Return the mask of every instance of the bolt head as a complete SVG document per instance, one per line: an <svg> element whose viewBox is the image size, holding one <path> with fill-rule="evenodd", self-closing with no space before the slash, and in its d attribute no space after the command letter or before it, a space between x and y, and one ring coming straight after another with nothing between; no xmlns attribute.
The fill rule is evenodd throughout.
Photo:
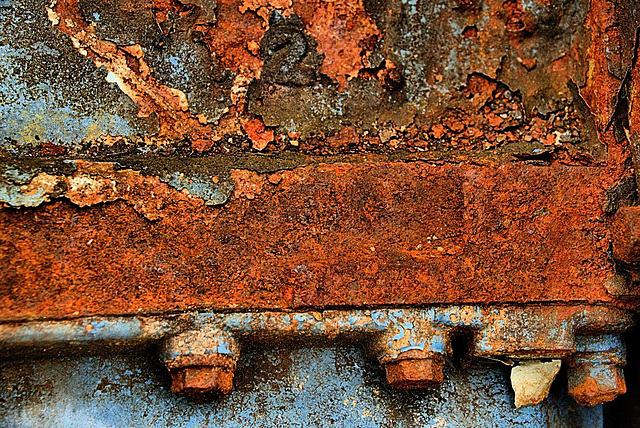
<svg viewBox="0 0 640 428"><path fill-rule="evenodd" d="M570 369L568 373L569 394L575 399L577 403L583 406L593 406L607 402L626 392L626 385L622 366L611 364L582 364Z"/></svg>
<svg viewBox="0 0 640 428"><path fill-rule="evenodd" d="M201 366L199 367L185 367L171 371L172 384L171 389L174 393L194 398L205 398L211 396L220 396L228 393L232 390L234 372L228 368L217 366Z"/></svg>
<svg viewBox="0 0 640 428"><path fill-rule="evenodd" d="M432 388L441 384L444 380L443 373L443 368L444 362L442 358L438 358L403 359L396 361L390 361L385 364L386 377L388 382L392 387L402 389Z"/></svg>

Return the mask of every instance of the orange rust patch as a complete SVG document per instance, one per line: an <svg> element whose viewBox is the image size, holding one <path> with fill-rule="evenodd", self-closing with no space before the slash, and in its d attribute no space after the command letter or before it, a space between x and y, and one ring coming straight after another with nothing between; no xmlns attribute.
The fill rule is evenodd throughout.
<svg viewBox="0 0 640 428"><path fill-rule="evenodd" d="M223 66L248 78L258 77L263 63L257 54L256 47L264 35L266 28L261 18L252 13L240 13L238 0L219 0L216 8L217 24L207 29L205 35L205 40L211 51L215 53Z"/></svg>
<svg viewBox="0 0 640 428"><path fill-rule="evenodd" d="M626 393L626 385L624 379L617 378L614 383L620 385L620 389L604 390L600 389L597 380L589 376L587 376L582 383L572 386L569 390L570 394L574 397L579 404L585 406L592 406L613 400L618 396ZM608 378L606 382L612 382Z"/></svg>
<svg viewBox="0 0 640 428"><path fill-rule="evenodd" d="M265 183L264 177L255 172L243 170L232 170L230 174L235 183L234 194L234 198L244 198L252 200L262 193L262 189Z"/></svg>
<svg viewBox="0 0 640 428"><path fill-rule="evenodd" d="M326 56L320 68L320 72L327 75L338 82L341 89L345 89L347 80L356 76L359 70L363 68L363 59L368 53L365 48L373 37L378 37L380 33L372 19L365 10L361 0L351 2L333 1L308 0L297 2L293 6L293 11L303 19L309 32L318 41L318 51Z"/></svg>
<svg viewBox="0 0 640 428"><path fill-rule="evenodd" d="M289 11L292 5L292 0L242 0L238 8L239 11L244 14L248 11L253 11L266 22L267 22L272 11L277 10L282 12Z"/></svg>
<svg viewBox="0 0 640 428"><path fill-rule="evenodd" d="M421 162L317 165L282 171L271 177L244 170L230 171L235 184L234 196L222 207L207 207L199 200L158 184L155 179L118 178L131 186L129 198L82 208L61 201L44 205L36 210L0 209L0 290L1 320L100 314L148 313L196 309L318 308L352 306L570 301L611 302L604 283L616 272L609 256L608 221L602 210L607 190L615 183L598 168L555 165L548 167L518 164L498 165L446 164L434 166ZM151 194L166 195L163 208L136 208L134 194L153 205ZM149 209L159 217L153 223L137 213L138 209Z"/></svg>
<svg viewBox="0 0 640 428"><path fill-rule="evenodd" d="M242 126L248 136L251 140L253 144L253 148L260 151L264 150L270 142L274 141L274 131L271 129L267 129L261 119L257 118L244 123Z"/></svg>
<svg viewBox="0 0 640 428"><path fill-rule="evenodd" d="M616 27L612 25L614 21L615 4L605 0L592 0L585 25L591 30L591 38L587 53L587 57L590 64L587 77L587 85L581 92L586 102L590 106L600 132L603 132L613 114L615 98L622 83L610 73L608 69L609 64L608 55L616 51L620 41L619 33Z"/></svg>

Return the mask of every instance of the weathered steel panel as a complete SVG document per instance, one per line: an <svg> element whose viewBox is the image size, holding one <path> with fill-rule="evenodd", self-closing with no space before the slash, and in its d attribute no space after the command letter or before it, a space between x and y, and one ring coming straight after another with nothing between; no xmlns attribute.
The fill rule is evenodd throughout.
<svg viewBox="0 0 640 428"><path fill-rule="evenodd" d="M212 392L231 394L215 404L194 404L168 394L168 380L153 363L142 370L132 356L69 357L48 361L3 362L1 421L9 425L254 425L299 424L359 426L602 426L601 404L624 392L625 347L620 335L633 325L628 309L637 307L640 255L637 185L640 121L638 48L640 5L631 0L352 0L344 3L331 0L0 0L0 300L0 352L41 357L45 347L77 352L133 346L160 356L172 376L172 391L199 399ZM401 393L384 387L358 351L346 349L268 351L263 377L249 382L246 371L265 363L254 348L244 360L240 351L256 339L266 346L298 339L328 342L336 338L364 343L384 367L388 384L400 388L442 387L436 392ZM541 403L561 366L574 400L593 409L577 408L554 393L540 407L514 410L507 389L494 383L505 373L451 363L458 360L497 359L514 365L511 376L517 406ZM69 380L67 371L74 365L81 371ZM126 379L124 386L104 378ZM233 372L240 374L232 391Z"/></svg>
<svg viewBox="0 0 640 428"><path fill-rule="evenodd" d="M84 209L65 203L44 204L39 210L2 210L0 217L3 283L0 294L5 309L0 316L2 320L101 314L147 313L201 308L248 309L422 304L437 303L574 301L599 302L611 300L605 286L615 273L609 254L606 205L610 182L598 168L555 165L541 167L524 164L454 164L406 163L318 164L262 174L248 170L228 169L229 186L222 177L217 185L230 195L223 207L209 207L198 197L119 165L76 162L73 175L40 172L26 185L13 185L18 202L30 199L36 205L50 198L64 196Z"/></svg>
<svg viewBox="0 0 640 428"><path fill-rule="evenodd" d="M508 371L503 368L464 368L449 364L445 369L446 382L440 389L432 391L405 391L389 388L378 368L358 350L350 347L320 347L312 349L275 349L267 343L249 351L246 358L241 360L235 390L229 395L212 403L194 403L170 393L167 375L153 356L123 355L55 358L46 360L2 362L0 366L4 385L0 392L2 403L0 425L21 428L46 426L67 428L144 426L161 427L274 427L278 426L307 427L450 427L507 428L516 427L595 428L602 426L602 406L582 407L566 400L566 389L560 384L552 389L549 399L535 407L514 408L508 382Z"/></svg>

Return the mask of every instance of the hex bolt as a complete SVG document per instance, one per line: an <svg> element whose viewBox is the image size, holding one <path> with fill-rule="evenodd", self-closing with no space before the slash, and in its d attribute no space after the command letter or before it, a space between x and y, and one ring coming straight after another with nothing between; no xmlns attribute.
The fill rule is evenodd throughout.
<svg viewBox="0 0 640 428"><path fill-rule="evenodd" d="M381 362L385 370L387 380L390 386L400 389L432 388L441 384L444 379L443 375L444 359L440 353L416 350L411 350L402 353L393 358L388 356L383 358Z"/></svg>
<svg viewBox="0 0 640 428"><path fill-rule="evenodd" d="M610 401L627 391L624 377L623 368L626 362L626 355L624 346L620 337L616 335L601 335L599 336L577 337L577 352L570 360L567 375L569 394L575 399L578 404L585 406L592 406Z"/></svg>
<svg viewBox="0 0 640 428"><path fill-rule="evenodd" d="M593 406L607 402L626 392L626 385L623 372L623 368L620 365L594 362L589 363L583 362L572 366L568 372L568 381L569 393L575 400L579 404L583 406Z"/></svg>
<svg viewBox="0 0 640 428"><path fill-rule="evenodd" d="M640 263L640 206L634 207L623 207L618 210L615 215L611 227L612 251L613 255L616 259L632 265Z"/></svg>
<svg viewBox="0 0 640 428"><path fill-rule="evenodd" d="M171 388L172 392L198 400L206 399L212 396L220 396L228 393L232 390L234 373L239 354L239 347L237 343L227 332L207 328L190 331L171 337L165 342L164 353L164 362L170 373L172 382Z"/></svg>
<svg viewBox="0 0 640 428"><path fill-rule="evenodd" d="M194 364L186 366L180 366L170 369L171 378L172 380L171 391L176 394L196 398L197 396L218 395L223 395L228 393L232 390L235 365L230 359L222 357L211 359L183 359L179 364Z"/></svg>

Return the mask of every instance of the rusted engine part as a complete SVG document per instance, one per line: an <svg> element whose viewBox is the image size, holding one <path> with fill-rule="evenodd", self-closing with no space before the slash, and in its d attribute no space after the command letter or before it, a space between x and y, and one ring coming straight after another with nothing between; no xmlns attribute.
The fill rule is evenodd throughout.
<svg viewBox="0 0 640 428"><path fill-rule="evenodd" d="M609 251L609 207L611 191L621 179L612 169L553 163L545 167L519 162L499 162L486 159L459 162L397 161L370 155L365 157L311 158L122 159L111 163L22 159L7 168L0 186L0 198L14 207L0 208L0 320L9 321L101 315L150 314L192 310L271 310L402 305L559 302L618 303L604 286L616 273Z"/></svg>
<svg viewBox="0 0 640 428"><path fill-rule="evenodd" d="M582 405L593 405L611 400L626 390L621 369L625 362L624 347L618 335L632 326L631 314L622 310L596 306L448 306L422 309L392 309L312 312L302 313L269 312L224 314L216 313L196 313L159 317L86 318L72 321L48 321L0 325L0 344L3 353L24 352L34 348L53 347L69 344L85 345L111 343L121 345L145 342L163 342L162 357L172 376L172 391L197 398L227 393L231 389L234 370L240 354L240 345L243 341L268 340L280 341L301 338L342 339L364 341L370 351L384 367L388 381L393 387L410 389L438 386L443 380L442 370L446 357L452 353L452 336L465 332L473 337L469 353L473 358L499 360L509 364L528 365L548 358L566 361L571 395ZM516 397L518 405L537 404L547 395L551 377L537 398ZM516 378L514 388L517 392L522 390Z"/></svg>

